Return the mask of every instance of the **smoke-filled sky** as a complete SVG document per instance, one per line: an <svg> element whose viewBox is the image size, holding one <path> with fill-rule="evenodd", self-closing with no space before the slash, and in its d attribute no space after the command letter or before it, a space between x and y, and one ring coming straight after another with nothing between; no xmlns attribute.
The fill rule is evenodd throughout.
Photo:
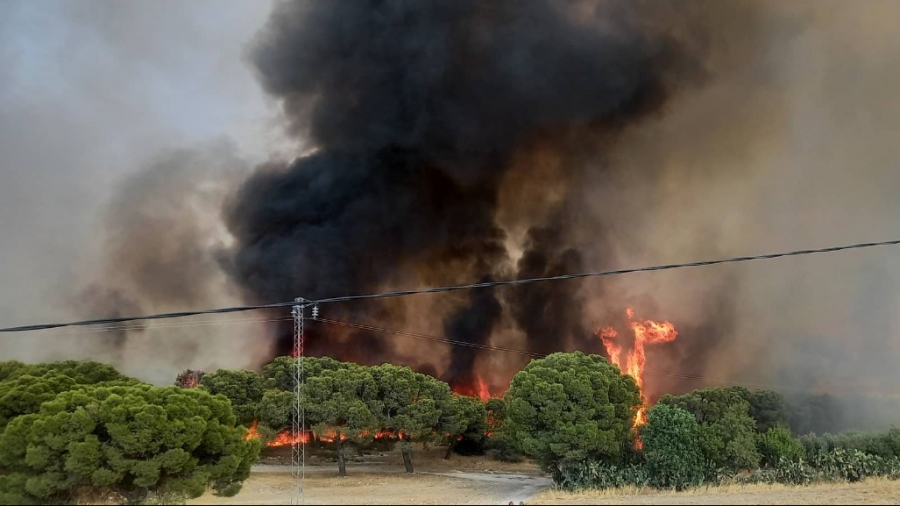
<svg viewBox="0 0 900 506"><path fill-rule="evenodd" d="M900 36L893 25L900 8L895 2L554 2L277 2L273 5L249 1L120 3L25 1L0 4L0 232L0 326L55 320L314 297L683 261L900 237L899 142ZM895 394L900 337L900 258L894 250L882 249L758 263L322 308L333 318L545 353L559 349L601 350L597 327L621 324L625 306L634 306L641 317L672 321L680 331L676 342L647 349L648 396L729 380L779 389L841 392L865 389ZM280 350L278 322L223 325L195 320L171 327L13 336L0 343L0 359L99 358L152 381L167 382L183 368L253 367ZM311 329L312 349L344 358L405 363L461 383L480 375L497 387L526 362L521 356L442 347L318 325Z"/></svg>

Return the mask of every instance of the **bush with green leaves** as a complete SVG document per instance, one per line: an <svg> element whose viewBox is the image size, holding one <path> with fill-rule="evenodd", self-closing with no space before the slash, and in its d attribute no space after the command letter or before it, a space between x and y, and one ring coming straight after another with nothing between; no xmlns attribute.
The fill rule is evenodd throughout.
<svg viewBox="0 0 900 506"><path fill-rule="evenodd" d="M435 429L438 423L443 405L430 394L436 390L437 379L413 371L408 367L401 367L387 364L368 368L377 386L377 405L381 410L378 414L381 428L389 430L396 434L402 434L402 438L399 442L407 473L414 473L411 452L411 442L429 442L437 439Z"/></svg>
<svg viewBox="0 0 900 506"><path fill-rule="evenodd" d="M270 363L264 366L262 375L267 383L268 387L283 391L293 392L296 387L296 368L298 359L287 356L283 356L275 359ZM303 357L299 359L302 364L303 380L320 375L324 370L343 370L356 365L346 362L341 362L329 357Z"/></svg>
<svg viewBox="0 0 900 506"><path fill-rule="evenodd" d="M783 458L772 468L763 469L740 479L741 482L750 483L780 483L792 485L805 485L817 482L856 482L872 477L884 477L895 480L900 478L900 458L884 458L864 453L857 450L846 450L838 448L828 452L819 453L813 461L807 461L801 458L797 461L788 460Z"/></svg>
<svg viewBox="0 0 900 506"><path fill-rule="evenodd" d="M708 479L715 481L723 474L755 469L759 465L760 456L758 452L755 432L757 423L750 415L750 403L743 398L744 389L722 388L709 388L694 391L680 396L665 395L659 400L658 405L677 406L694 415L701 428L700 444L704 456Z"/></svg>
<svg viewBox="0 0 900 506"><path fill-rule="evenodd" d="M67 361L62 362L28 365L17 362L8 362L0 363L0 432L13 419L19 416L37 412L43 403L53 399L59 394L82 385L104 384L109 385L128 385L140 382L122 375L109 365L93 362L83 362Z"/></svg>
<svg viewBox="0 0 900 506"><path fill-rule="evenodd" d="M900 456L900 428L893 428L883 432L872 432L850 431L834 434L824 434L820 435L812 434L801 436L800 440L804 447L807 459L813 460L820 454L827 454L836 449L854 450L888 459Z"/></svg>
<svg viewBox="0 0 900 506"><path fill-rule="evenodd" d="M263 377L255 372L243 370L227 370L223 369L203 376L201 386L214 395L222 395L230 401L233 410L239 424L249 426L260 417L260 404L266 391L266 383Z"/></svg>
<svg viewBox="0 0 900 506"><path fill-rule="evenodd" d="M518 451L517 446L505 432L500 431L498 432L493 432L490 438L488 438L485 444L485 451L488 456L493 459L502 462L518 463L524 460L523 455Z"/></svg>
<svg viewBox="0 0 900 506"><path fill-rule="evenodd" d="M634 435L631 429L636 412L641 403L640 392L632 377L621 374L618 368L610 364L603 357L576 352L572 353L555 353L545 358L531 361L525 369L516 374L505 397L507 401L507 416L503 427L506 434L516 442L521 452L536 459L545 470L552 470L558 462L592 460L612 465L622 464L624 447L633 445Z"/></svg>
<svg viewBox="0 0 900 506"><path fill-rule="evenodd" d="M682 408L665 404L658 404L649 410L647 424L641 431L645 467L652 485L659 488L680 490L703 483L707 476L706 467L701 447L701 428L694 417Z"/></svg>
<svg viewBox="0 0 900 506"><path fill-rule="evenodd" d="M450 454L454 451L462 455L479 455L484 453L487 438L485 434L488 429L486 410L485 404L479 398L454 394L451 401L447 403L438 425L440 434L446 434L448 441L448 447L445 458L449 458Z"/></svg>
<svg viewBox="0 0 900 506"><path fill-rule="evenodd" d="M762 459L762 465L772 468L777 467L780 461L797 462L805 458L806 453L802 443L791 435L790 430L785 427L772 427L764 434L758 434L757 439L758 449Z"/></svg>
<svg viewBox="0 0 900 506"><path fill-rule="evenodd" d="M838 447L831 452L819 455L809 463L818 471L820 479L831 481L844 481L853 482L860 481L868 477L879 476L886 476L895 478L900 476L900 459L894 458L886 459L882 457L865 453L855 449L847 450Z"/></svg>
<svg viewBox="0 0 900 506"><path fill-rule="evenodd" d="M378 386L368 368L349 364L346 368L322 370L318 375L308 377L300 387L307 423L320 438L327 438L334 442L338 457L339 476L346 476L345 441L360 444L370 442L380 427L380 420L377 414L382 411L378 393Z"/></svg>
<svg viewBox="0 0 900 506"><path fill-rule="evenodd" d="M154 387L149 385L106 386L100 385L75 387L43 402L35 412L19 416L10 421L0 436L0 504L57 503L75 498L80 492L100 490L119 493L134 503L157 495L169 499L201 496L210 486L218 495L232 495L238 492L259 450L259 443L243 440L244 429L235 426L235 418L225 397L215 397L204 391Z"/></svg>
<svg viewBox="0 0 900 506"><path fill-rule="evenodd" d="M614 466L595 461L566 461L557 463L550 473L555 487L562 490L573 491L588 489L600 489L615 488L627 486L643 487L651 485L651 479L647 467L637 464L632 464L621 467Z"/></svg>

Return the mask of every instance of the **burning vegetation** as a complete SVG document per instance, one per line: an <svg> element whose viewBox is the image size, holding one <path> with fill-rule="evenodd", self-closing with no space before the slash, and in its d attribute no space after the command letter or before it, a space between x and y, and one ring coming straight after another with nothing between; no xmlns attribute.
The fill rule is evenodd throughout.
<svg viewBox="0 0 900 506"><path fill-rule="evenodd" d="M422 3L387 2L378 6L341 2L279 3L254 46L251 59L265 90L282 103L289 131L316 150L287 163L271 161L259 166L228 201L223 216L235 245L220 256L222 266L254 304L303 297L313 299L402 288L548 276L592 268L601 269L617 260L612 232L621 212L596 212L598 191L622 177L653 178L652 169L622 167L606 156L629 129L657 117L674 97L709 78L715 49L702 42L748 6L730 6L728 14L714 3L705 6L705 16L690 16L668 2L482 2L453 0ZM610 303L572 283L518 285L515 290L483 289L443 295L430 301L372 300L328 306L329 318L397 329L417 329L467 344L436 349L400 345L371 329L349 329L314 322L307 327L307 353L369 364L388 362L408 365L446 380L456 391L486 399L526 363L515 355L487 358L486 346L516 338L516 348L543 355L562 350L600 351L586 308ZM648 326L634 348L630 368L643 368L643 346L668 337L663 330ZM289 354L292 329L284 323L278 354Z"/></svg>
<svg viewBox="0 0 900 506"><path fill-rule="evenodd" d="M625 311L629 333L620 333L614 328L609 326L599 329L596 334L601 339L611 363L619 367L622 372L631 376L635 381L641 392L644 405L637 412L634 423L635 428L646 424L646 399L644 377L646 360L645 347L649 345L669 343L675 340L678 334L673 324L667 321L660 322L651 320L634 320L634 310L631 306Z"/></svg>
<svg viewBox="0 0 900 506"><path fill-rule="evenodd" d="M205 373L201 370L192 370L188 369L178 375L175 384L181 388L195 388L200 386Z"/></svg>

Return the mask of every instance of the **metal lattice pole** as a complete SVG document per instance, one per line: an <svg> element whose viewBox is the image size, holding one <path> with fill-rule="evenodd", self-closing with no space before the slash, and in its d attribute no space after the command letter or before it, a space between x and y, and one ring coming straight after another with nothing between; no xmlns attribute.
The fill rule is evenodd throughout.
<svg viewBox="0 0 900 506"><path fill-rule="evenodd" d="M305 430L305 412L303 400L303 390L302 385L305 380L304 373L304 311L306 306L300 303L307 302L302 298L298 298L294 301L298 304L293 307L294 327L293 343L295 392L292 419L292 431L293 441L291 447L291 465L293 482L297 495L292 500L292 504L304 504L305 461L305 444L303 440L306 435Z"/></svg>

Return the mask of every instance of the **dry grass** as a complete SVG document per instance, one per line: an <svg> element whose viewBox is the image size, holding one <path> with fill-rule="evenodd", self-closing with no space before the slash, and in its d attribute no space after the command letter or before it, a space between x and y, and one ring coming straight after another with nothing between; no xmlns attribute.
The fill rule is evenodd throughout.
<svg viewBox="0 0 900 506"><path fill-rule="evenodd" d="M308 475L305 482L304 499L307 504L364 504L368 505L391 504L463 504L491 495L494 484L480 483L437 476L422 475L353 473L346 478L327 476ZM234 505L250 505L289 504L295 496L290 475L281 473L253 474L245 483L240 494L231 498L223 498L207 495L187 504Z"/></svg>
<svg viewBox="0 0 900 506"><path fill-rule="evenodd" d="M775 484L729 485L717 487L703 487L682 492L662 492L651 489L640 489L633 487L593 491L569 492L550 490L537 495L529 504L720 504L900 504L900 482L883 479L871 479L860 483L846 484L822 484L803 487Z"/></svg>
<svg viewBox="0 0 900 506"><path fill-rule="evenodd" d="M520 463L512 463L500 462L484 456L461 456L454 453L449 459L444 459L447 447L433 446L426 449L417 444L412 455L415 470L425 472L443 472L449 470L455 470L473 472L495 472L537 475L541 474L537 465L527 460ZM349 473L353 473L360 463L376 464L382 467L394 467L400 472L404 466L400 449L395 448L382 451L376 451L364 456L350 459L347 465ZM265 449L259 463L290 465L290 447ZM335 454L331 451L319 449L316 452L307 452L307 464L311 465L337 469Z"/></svg>

